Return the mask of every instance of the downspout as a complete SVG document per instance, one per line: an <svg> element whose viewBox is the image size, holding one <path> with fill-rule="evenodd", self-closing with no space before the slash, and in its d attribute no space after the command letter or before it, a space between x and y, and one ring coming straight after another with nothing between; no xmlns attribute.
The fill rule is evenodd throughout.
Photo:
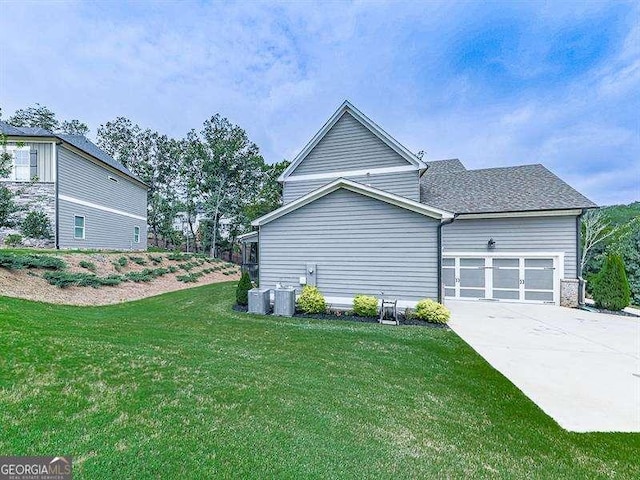
<svg viewBox="0 0 640 480"><path fill-rule="evenodd" d="M438 303L443 303L442 280L442 227L446 225L454 222L456 216L454 213L454 217L440 222L437 228L437 279L438 297Z"/></svg>
<svg viewBox="0 0 640 480"><path fill-rule="evenodd" d="M55 156L54 154L55 170L55 247L58 251L60 249L59 234L60 230L59 225L59 162L58 160L59 150L58 146L63 144L59 141L54 143L54 148Z"/></svg>
<svg viewBox="0 0 640 480"><path fill-rule="evenodd" d="M582 276L582 270L581 259L582 255L581 238L581 224L582 218L588 209L583 208L580 214L576 218L576 275L579 282L578 285L578 305L580 306L584 305L585 282Z"/></svg>

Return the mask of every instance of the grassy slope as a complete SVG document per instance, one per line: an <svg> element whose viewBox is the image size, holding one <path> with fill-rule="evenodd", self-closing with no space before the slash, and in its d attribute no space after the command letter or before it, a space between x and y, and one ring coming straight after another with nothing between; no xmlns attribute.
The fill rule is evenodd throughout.
<svg viewBox="0 0 640 480"><path fill-rule="evenodd" d="M413 327L396 328L365 324L254 317L229 312L234 286L228 283L201 287L127 304L97 308L59 307L0 297L0 454L74 455L76 478L262 478L355 477L362 478L487 477L551 478L640 477L640 434L572 434L564 431L450 331Z"/></svg>

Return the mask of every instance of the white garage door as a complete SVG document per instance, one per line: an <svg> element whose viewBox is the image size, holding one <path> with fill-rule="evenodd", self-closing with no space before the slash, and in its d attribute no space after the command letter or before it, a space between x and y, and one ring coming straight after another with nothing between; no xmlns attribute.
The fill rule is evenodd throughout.
<svg viewBox="0 0 640 480"><path fill-rule="evenodd" d="M443 281L445 292L445 298L460 299L476 299L534 303L557 303L561 263L561 256L507 256L467 255L453 256L445 254L443 258Z"/></svg>

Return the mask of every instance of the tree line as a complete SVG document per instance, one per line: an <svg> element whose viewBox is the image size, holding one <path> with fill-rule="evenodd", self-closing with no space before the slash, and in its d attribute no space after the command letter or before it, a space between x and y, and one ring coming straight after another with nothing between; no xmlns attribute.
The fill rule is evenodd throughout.
<svg viewBox="0 0 640 480"><path fill-rule="evenodd" d="M99 147L127 168L148 186L148 227L152 235L151 242L157 247L173 248L182 244L185 235L175 227L177 217L183 218L187 227L187 233L196 249L206 249L214 257L224 251L231 252L238 235L250 230L251 221L281 205L281 186L276 180L289 163L285 160L272 165L266 164L256 144L252 142L244 129L217 113L205 121L199 129L191 129L184 138L175 138L141 126L124 117L118 117L99 126L95 140ZM54 112L41 104L16 111L6 122L17 127L38 127L57 133L87 135L90 131L87 124L76 119L60 121ZM223 224L226 235L221 236Z"/></svg>
<svg viewBox="0 0 640 480"><path fill-rule="evenodd" d="M587 281L587 290L589 291L595 283L597 274L601 271L607 257L613 255L621 260L628 280L631 296L631 302L636 305L640 305L640 202L635 202L628 205L613 205L590 211L583 217L582 226L582 253L581 264L583 271L583 276Z"/></svg>

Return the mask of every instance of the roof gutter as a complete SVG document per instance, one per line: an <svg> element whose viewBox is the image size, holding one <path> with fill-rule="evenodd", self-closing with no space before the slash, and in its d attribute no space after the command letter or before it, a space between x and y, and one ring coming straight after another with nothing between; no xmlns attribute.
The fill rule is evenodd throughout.
<svg viewBox="0 0 640 480"><path fill-rule="evenodd" d="M443 296L442 277L442 230L443 226L453 223L457 215L456 213L452 218L447 219L440 222L437 227L437 279L438 297L437 295L438 303L442 304L444 295Z"/></svg>

